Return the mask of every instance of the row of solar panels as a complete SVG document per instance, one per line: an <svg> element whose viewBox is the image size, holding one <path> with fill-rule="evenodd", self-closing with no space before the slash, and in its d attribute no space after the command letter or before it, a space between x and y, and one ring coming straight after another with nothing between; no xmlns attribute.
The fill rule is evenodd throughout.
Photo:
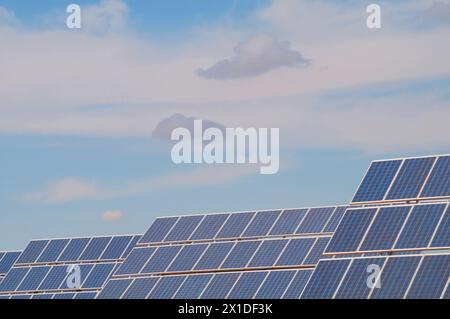
<svg viewBox="0 0 450 319"><path fill-rule="evenodd" d="M450 205L442 204L428 204L406 205L387 207L355 209L349 209L342 220L325 253L379 251L408 249L415 250L446 248L450 248Z"/></svg>
<svg viewBox="0 0 450 319"><path fill-rule="evenodd" d="M101 237L79 238L67 239L41 240L31 241L19 258L16 263L20 265L76 262L105 261L124 259L133 248L141 236L115 236L113 237Z"/></svg>
<svg viewBox="0 0 450 319"><path fill-rule="evenodd" d="M239 269L316 265L331 237L326 235L325 237L316 237L285 239L237 241L229 242L165 246L141 248L135 248L115 274L115 276L124 276L161 273L220 270L229 269Z"/></svg>
<svg viewBox="0 0 450 319"><path fill-rule="evenodd" d="M402 159L398 160L376 161L372 163L353 199L352 203L361 203L374 201L403 200L446 197L450 197L450 156L446 156Z"/></svg>
<svg viewBox="0 0 450 319"><path fill-rule="evenodd" d="M95 299L98 293L96 292L80 292L76 293L63 293L49 294L45 293L41 294L24 294L4 295L0 295L0 299Z"/></svg>
<svg viewBox="0 0 450 319"><path fill-rule="evenodd" d="M4 277L13 266L16 261L20 255L22 253L17 251L15 252L0 252L0 280Z"/></svg>
<svg viewBox="0 0 450 319"><path fill-rule="evenodd" d="M320 261L303 293L301 298L310 299L364 299L368 298L377 299L402 299L406 298L415 299L450 299L450 255L445 253L440 255L431 255L401 256L378 258L364 258L325 260ZM376 274L376 269L382 272Z"/></svg>
<svg viewBox="0 0 450 319"><path fill-rule="evenodd" d="M99 299L228 299L279 299L284 298L298 300L313 270L307 270L267 271L199 274L176 276L153 277L129 279L118 279L110 280L107 285L98 296Z"/></svg>
<svg viewBox="0 0 450 319"><path fill-rule="evenodd" d="M152 225L141 239L138 244L156 244L189 241L222 240L226 239L289 235L296 234L314 234L312 233L334 232L347 207L324 207L322 208L300 209L272 211L250 212L227 214L198 215L188 216L159 218Z"/></svg>

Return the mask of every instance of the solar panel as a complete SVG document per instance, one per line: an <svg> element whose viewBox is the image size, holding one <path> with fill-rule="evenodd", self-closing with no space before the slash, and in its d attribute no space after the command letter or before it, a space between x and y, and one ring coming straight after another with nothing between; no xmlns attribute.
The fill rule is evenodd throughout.
<svg viewBox="0 0 450 319"><path fill-rule="evenodd" d="M169 218L161 218L156 220L142 237L138 243L147 243L162 242L172 228L176 223L179 217L171 217Z"/></svg>
<svg viewBox="0 0 450 319"><path fill-rule="evenodd" d="M299 299L303 291L313 272L313 270L301 270L297 271L293 279L290 283L282 298L285 299Z"/></svg>
<svg viewBox="0 0 450 319"><path fill-rule="evenodd" d="M440 156L437 160L433 169L423 190L422 189L421 197L425 198L440 197L450 196L450 156Z"/></svg>
<svg viewBox="0 0 450 319"><path fill-rule="evenodd" d="M277 266L287 266L302 265L304 260L310 251L315 241L315 238L304 238L300 239L292 239L288 244L280 257L277 262Z"/></svg>
<svg viewBox="0 0 450 319"><path fill-rule="evenodd" d="M296 209L292 210L285 210L281 215L278 220L275 224L270 232L270 235L285 235L294 234L296 230L302 221L306 214L308 210L306 209Z"/></svg>
<svg viewBox="0 0 450 319"><path fill-rule="evenodd" d="M202 220L204 216L197 215L199 216L192 216L180 217L177 222L172 229L164 239L165 242L177 241L181 241L186 240L190 238L194 231Z"/></svg>
<svg viewBox="0 0 450 319"><path fill-rule="evenodd" d="M158 281L159 278L151 277L149 278L138 278L134 280L123 295L122 299L145 299L153 289Z"/></svg>
<svg viewBox="0 0 450 319"><path fill-rule="evenodd" d="M186 278L186 276L171 276L167 277L162 277L151 292L149 296L150 299L172 299L172 298L180 287Z"/></svg>
<svg viewBox="0 0 450 319"><path fill-rule="evenodd" d="M335 209L335 207L327 207L325 208L313 208L308 211L308 213L296 231L297 234L306 233L319 233L323 230Z"/></svg>
<svg viewBox="0 0 450 319"><path fill-rule="evenodd" d="M252 237L265 236L270 230L273 226L275 222L278 218L281 212L282 211L268 211L264 212L258 212L242 236L245 237Z"/></svg>
<svg viewBox="0 0 450 319"><path fill-rule="evenodd" d="M210 239L214 238L225 222L229 216L229 214L214 214L212 215L207 215L193 234L190 238L191 240L195 240Z"/></svg>
<svg viewBox="0 0 450 319"><path fill-rule="evenodd" d="M7 272L11 269L13 265L19 257L21 253L22 252L1 252L0 255L0 281L3 276L7 274Z"/></svg>
<svg viewBox="0 0 450 319"><path fill-rule="evenodd" d="M297 273L294 271L271 271L268 275L255 296L255 299L281 299L295 275Z"/></svg>
<svg viewBox="0 0 450 319"><path fill-rule="evenodd" d="M267 272L245 272L247 273L242 273L240 277L226 298L230 299L252 299L261 285L267 275Z"/></svg>
<svg viewBox="0 0 450 319"><path fill-rule="evenodd" d="M213 276L212 274L207 274L205 275L198 275L188 276L174 297L174 299L198 299L210 281Z"/></svg>
<svg viewBox="0 0 450 319"><path fill-rule="evenodd" d="M227 220L216 237L217 238L235 238L239 237L245 230L252 219L255 213L251 212L252 213L244 213L232 214Z"/></svg>

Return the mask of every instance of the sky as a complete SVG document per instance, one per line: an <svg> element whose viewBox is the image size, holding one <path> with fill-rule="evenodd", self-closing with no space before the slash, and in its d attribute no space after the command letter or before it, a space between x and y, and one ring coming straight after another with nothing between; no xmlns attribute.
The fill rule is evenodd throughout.
<svg viewBox="0 0 450 319"><path fill-rule="evenodd" d="M157 216L345 204L350 201L370 162L377 159L449 153L450 141L450 0L375 1L289 0L149 0L50 0L34 1L0 0L0 250L23 249L30 239L93 235L144 233ZM156 128L166 125L177 114L188 126L191 118L203 119L224 127L280 128L280 171L273 175L261 175L253 165L215 164L174 164L170 156L173 143L154 133ZM71 2L81 6L82 29L68 29L66 8ZM381 29L367 29L367 5L375 2L381 7Z"/></svg>

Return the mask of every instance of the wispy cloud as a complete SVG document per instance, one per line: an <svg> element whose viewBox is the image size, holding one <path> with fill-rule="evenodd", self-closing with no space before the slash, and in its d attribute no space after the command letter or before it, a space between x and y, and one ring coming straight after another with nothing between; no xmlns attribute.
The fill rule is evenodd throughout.
<svg viewBox="0 0 450 319"><path fill-rule="evenodd" d="M107 211L102 214L102 220L108 222L119 220L123 218L124 217L124 213L121 211Z"/></svg>

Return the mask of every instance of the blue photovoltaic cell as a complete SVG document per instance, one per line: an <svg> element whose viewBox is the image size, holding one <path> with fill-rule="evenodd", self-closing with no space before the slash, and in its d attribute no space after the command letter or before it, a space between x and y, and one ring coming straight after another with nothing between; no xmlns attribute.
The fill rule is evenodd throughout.
<svg viewBox="0 0 450 319"><path fill-rule="evenodd" d="M59 258L58 261L74 261L78 260L79 257L88 244L90 239L88 238L78 238L76 239L72 239L67 246Z"/></svg>
<svg viewBox="0 0 450 319"><path fill-rule="evenodd" d="M310 277L313 272L312 270L299 270L294 277L288 288L283 296L283 299L299 299Z"/></svg>
<svg viewBox="0 0 450 319"><path fill-rule="evenodd" d="M233 288L230 293L227 297L229 299L253 299L253 298L264 280L268 272L244 272L240 277Z"/></svg>
<svg viewBox="0 0 450 319"><path fill-rule="evenodd" d="M122 255L130 243L132 236L120 236L118 237L113 237L113 238L110 243L106 249L103 253L101 257L102 260L113 260L120 259Z"/></svg>
<svg viewBox="0 0 450 319"><path fill-rule="evenodd" d="M433 156L428 158L423 158L409 159L405 160L386 198L387 199L398 199L417 198L422 187L433 165L435 159Z"/></svg>
<svg viewBox="0 0 450 319"><path fill-rule="evenodd" d="M419 205L414 207L405 225L395 246L396 249L409 248L424 248L428 246L432 238L433 234L446 206L439 204L437 205Z"/></svg>
<svg viewBox="0 0 450 319"><path fill-rule="evenodd" d="M239 277L239 273L229 273L225 274L216 274L211 281L201 296L201 299L225 299L228 294L230 290L234 285L236 281Z"/></svg>
<svg viewBox="0 0 450 319"><path fill-rule="evenodd" d="M208 248L195 267L195 270L218 269L222 263L233 247L235 243L226 242L228 243L219 243L211 244Z"/></svg>
<svg viewBox="0 0 450 319"><path fill-rule="evenodd" d="M39 263L49 262L53 262L57 261L58 258L68 243L70 239L60 239L56 240L51 240L37 261Z"/></svg>
<svg viewBox="0 0 450 319"><path fill-rule="evenodd" d="M447 299L446 300L450 299L450 284L447 288L447 289L443 297L443 299Z"/></svg>
<svg viewBox="0 0 450 319"><path fill-rule="evenodd" d="M431 247L450 247L450 206L448 206L443 218L436 233L432 242Z"/></svg>
<svg viewBox="0 0 450 319"><path fill-rule="evenodd" d="M315 239L313 238L304 238L302 239L294 239L290 240L290 241L277 262L277 266L293 266L302 265L304 260L311 248L314 243Z"/></svg>
<svg viewBox="0 0 450 319"><path fill-rule="evenodd" d="M23 280L17 290L18 291L29 291L36 290L45 277L49 271L51 267L33 267L28 273L26 277Z"/></svg>
<svg viewBox="0 0 450 319"><path fill-rule="evenodd" d="M411 206L403 206L399 207L392 207L380 208L360 249L362 251L392 249L396 239L406 219L411 208Z"/></svg>
<svg viewBox="0 0 450 319"><path fill-rule="evenodd" d="M31 241L19 258L18 257L17 263L20 264L25 264L34 263L39 256L43 251L48 243L48 240L42 240L38 241Z"/></svg>
<svg viewBox="0 0 450 319"><path fill-rule="evenodd" d="M319 263L307 285L302 295L302 299L330 299L334 296L335 292L339 285L341 280L345 273L350 263L350 260L323 260L319 262Z"/></svg>
<svg viewBox="0 0 450 319"><path fill-rule="evenodd" d="M155 287L148 297L150 299L171 299L175 294L185 279L185 276L171 276L167 277L163 277L160 279Z"/></svg>
<svg viewBox="0 0 450 319"><path fill-rule="evenodd" d="M20 255L22 253L18 252L8 252L4 254L3 257L0 262L0 274L5 274L9 271L16 261Z"/></svg>
<svg viewBox="0 0 450 319"><path fill-rule="evenodd" d="M126 249L122 256L120 257L123 259L127 258L128 256L131 252L135 246L139 241L141 237L140 235L137 235L133 237L129 245Z"/></svg>
<svg viewBox="0 0 450 319"><path fill-rule="evenodd" d="M164 242L175 241L180 241L189 239L194 231L202 220L204 216L202 214L197 216L191 216L181 217L177 222L173 228L164 240Z"/></svg>
<svg viewBox="0 0 450 319"><path fill-rule="evenodd" d="M162 242L177 221L179 217L172 217L168 218L162 218L156 219L154 223L150 227L144 236L140 239L139 243L151 243Z"/></svg>
<svg viewBox="0 0 450 319"><path fill-rule="evenodd" d="M408 287L420 261L421 257L392 257L394 258L389 258L381 273L380 282L381 284L379 288L373 289L371 299L402 299L407 291Z"/></svg>
<svg viewBox="0 0 450 319"><path fill-rule="evenodd" d="M98 260L103 252L104 251L111 240L111 237L98 237L96 238L92 238L92 239L82 254L80 258L80 260Z"/></svg>
<svg viewBox="0 0 450 319"><path fill-rule="evenodd" d="M329 207L325 208L313 208L308 211L308 213L296 231L297 234L308 233L321 233L324 228L331 215L335 209L335 207Z"/></svg>
<svg viewBox="0 0 450 319"><path fill-rule="evenodd" d="M353 202L357 202L378 201L383 200L386 193L401 164L402 160L392 160L390 161L373 162L370 167L359 188L354 198L353 197Z"/></svg>
<svg viewBox="0 0 450 319"><path fill-rule="evenodd" d="M439 157L432 171L422 192L420 197L429 197L450 196L450 156L446 156L442 157Z"/></svg>
<svg viewBox="0 0 450 319"><path fill-rule="evenodd" d="M117 271L115 275L138 274L144 266L157 248L135 248L130 254Z"/></svg>
<svg viewBox="0 0 450 319"><path fill-rule="evenodd" d="M273 266L279 257L282 251L287 244L288 240L267 240L263 241L255 255L253 257L248 266L249 267L256 267Z"/></svg>
<svg viewBox="0 0 450 319"><path fill-rule="evenodd" d="M221 267L222 269L226 268L230 269L231 268L244 268L248 263L250 259L253 255L257 249L261 242L259 241L246 241L244 242L238 242L234 247Z"/></svg>
<svg viewBox="0 0 450 319"><path fill-rule="evenodd" d="M211 279L213 275L210 274L206 275L200 275L188 276L187 278L173 299L198 299L205 288Z"/></svg>
<svg viewBox="0 0 450 319"><path fill-rule="evenodd" d="M246 228L250 221L253 217L255 213L251 212L252 213L241 213L231 214L230 216L222 228L216 238L236 238L240 236Z"/></svg>
<svg viewBox="0 0 450 319"><path fill-rule="evenodd" d="M116 264L111 264L107 263L105 264L99 264L95 265L89 275L83 283L82 287L85 288L98 288L103 287L103 286L106 281L110 276L115 265Z"/></svg>
<svg viewBox="0 0 450 319"><path fill-rule="evenodd" d="M120 280L109 280L105 287L102 290L99 294L97 298L98 299L119 299L127 289L132 281L132 279L122 279Z"/></svg>
<svg viewBox="0 0 450 319"><path fill-rule="evenodd" d="M227 214L215 214L213 215L207 215L203 220L190 239L193 240L211 239L214 238L223 225L227 219L229 215Z"/></svg>
<svg viewBox="0 0 450 319"><path fill-rule="evenodd" d="M411 287L406 298L413 299L439 299L450 277L450 255L437 255L435 256L425 256L418 272L415 277Z"/></svg>
<svg viewBox="0 0 450 319"><path fill-rule="evenodd" d="M44 280L40 285L37 290L55 290L59 288L61 286L68 274L67 271L67 266L55 266L51 268L51 269Z"/></svg>
<svg viewBox="0 0 450 319"><path fill-rule="evenodd" d="M81 299L88 300L92 300L96 298L97 294L96 292L85 292L83 293L77 293L74 298L74 299L83 300Z"/></svg>
<svg viewBox="0 0 450 319"><path fill-rule="evenodd" d="M74 299L75 295L75 293L56 293L58 294L54 294L53 299Z"/></svg>
<svg viewBox="0 0 450 319"><path fill-rule="evenodd" d="M257 293L254 299L281 299L284 293L291 282L295 274L295 271L273 271L268 274L266 279Z"/></svg>
<svg viewBox="0 0 450 319"><path fill-rule="evenodd" d="M0 286L0 291L4 292L9 291L15 291L18 286L25 276L29 270L31 268L12 268L8 273L5 278L1 281Z"/></svg>
<svg viewBox="0 0 450 319"><path fill-rule="evenodd" d="M10 299L31 299L31 295L14 295L13 297L12 295Z"/></svg>
<svg viewBox="0 0 450 319"><path fill-rule="evenodd" d="M329 237L325 237L321 238L318 238L314 245L312 249L305 260L303 262L304 265L316 265L319 261L324 253L325 249L329 242L331 238Z"/></svg>
<svg viewBox="0 0 450 319"><path fill-rule="evenodd" d="M349 252L356 251L361 241L377 210L375 209L360 209L356 210L348 210L344 216L329 245L326 252Z"/></svg>
<svg viewBox="0 0 450 319"><path fill-rule="evenodd" d="M341 207L337 207L332 216L328 222L326 226L323 231L324 232L335 232L346 211L348 207L346 206L339 206Z"/></svg>
<svg viewBox="0 0 450 319"><path fill-rule="evenodd" d="M283 212L278 220L270 232L270 235L284 235L293 234L300 224L305 216L308 210L306 209L295 209L293 210L287 210L283 211Z"/></svg>
<svg viewBox="0 0 450 319"><path fill-rule="evenodd" d="M191 270L198 261L201 256L205 250L209 246L206 244L200 244L198 245L188 245L184 246L178 255L169 268L168 271L184 271Z"/></svg>
<svg viewBox="0 0 450 319"><path fill-rule="evenodd" d="M365 258L363 259L355 259L351 265L336 295L336 299L367 299L371 290L367 284L370 275L374 274L373 268L368 268L371 266L376 267L381 270L385 262L385 258Z"/></svg>
<svg viewBox="0 0 450 319"><path fill-rule="evenodd" d="M282 211L266 211L262 212L258 212L242 236L243 237L250 237L265 236L270 230L274 225L275 222L278 218L281 212Z"/></svg>
<svg viewBox="0 0 450 319"><path fill-rule="evenodd" d="M122 299L146 299L146 298L155 286L158 281L158 278L154 277L150 277L152 278L143 278L135 279L131 285L122 297Z"/></svg>
<svg viewBox="0 0 450 319"><path fill-rule="evenodd" d="M141 273L147 273L164 272L168 267L174 259L181 249L182 246L167 246L163 247L159 247L153 255L145 266L141 271Z"/></svg>
<svg viewBox="0 0 450 319"><path fill-rule="evenodd" d="M32 298L33 299L51 299L53 298L53 294L35 294L37 295L33 295Z"/></svg>

